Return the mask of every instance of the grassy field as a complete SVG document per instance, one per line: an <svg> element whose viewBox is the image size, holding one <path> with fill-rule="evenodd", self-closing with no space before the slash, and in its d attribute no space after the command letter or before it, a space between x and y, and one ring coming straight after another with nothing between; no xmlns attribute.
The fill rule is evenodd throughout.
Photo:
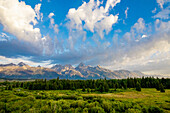
<svg viewBox="0 0 170 113"><path fill-rule="evenodd" d="M125 90L122 92L111 93L103 94L83 94L81 95L87 96L92 95L97 96L101 96L103 98L114 98L115 100L122 101L128 101L136 103L139 103L140 105L153 106L151 105L158 106L161 108L165 108L164 109L170 110L170 90L166 90L166 92L165 93L161 93L155 89L151 88L142 88L142 91L140 92L130 89L129 90Z"/></svg>
<svg viewBox="0 0 170 113"><path fill-rule="evenodd" d="M114 91L111 89L110 93L88 92L87 91L83 92L82 93L81 89L75 91L67 90L51 90L47 91L34 90L16 89L11 90L13 91L7 90L2 90L2 88L1 87L0 96L0 112L30 112L34 113L39 112L61 112L59 113L67 112L71 113L72 112L81 112L86 113L91 112L91 113L118 112L125 112L130 113L137 112L135 113L148 112L161 112L170 113L170 90L168 89L167 88L165 93L162 93L152 88L142 88L142 92L139 92L134 89L117 89L117 91Z"/></svg>

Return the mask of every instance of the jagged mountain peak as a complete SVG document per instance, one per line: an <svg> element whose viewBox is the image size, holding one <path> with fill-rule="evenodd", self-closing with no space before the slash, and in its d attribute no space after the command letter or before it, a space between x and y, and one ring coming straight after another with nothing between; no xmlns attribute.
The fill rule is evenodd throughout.
<svg viewBox="0 0 170 113"><path fill-rule="evenodd" d="M142 76L143 76L145 75L141 72L137 70L133 71L133 72L138 74Z"/></svg>
<svg viewBox="0 0 170 113"><path fill-rule="evenodd" d="M85 64L81 62L77 67L79 68L83 67L87 67L86 66Z"/></svg>
<svg viewBox="0 0 170 113"><path fill-rule="evenodd" d="M52 69L56 69L54 70L60 71L72 69L74 69L71 64L67 64L63 66L64 65L58 64L57 64L52 67L50 68Z"/></svg>
<svg viewBox="0 0 170 113"><path fill-rule="evenodd" d="M34 75L38 75L36 76L37 78L40 74L41 75L46 78L48 78L50 75L51 77L49 78L54 78L56 77L55 75L59 76L65 79L65 78L72 79L97 79L102 78L113 79L118 78L137 77L145 76L144 74L139 71L118 70L115 71L104 68L99 65L98 65L95 67L91 66L87 66L83 63L80 63L75 69L72 65L68 64L64 65L58 64L54 65L51 69L47 68L42 68L44 67L39 68L37 68L41 66L35 67L33 67L29 66L22 62L21 62L17 65L12 63L8 64L0 64L0 77L13 77L13 76L17 77L21 76L24 78L26 78L30 76L34 78L33 74Z"/></svg>
<svg viewBox="0 0 170 113"><path fill-rule="evenodd" d="M62 69L65 68L72 68L74 67L70 64L67 64L63 66L64 65L58 64L57 64L52 67L50 68L52 69L59 68L57 69L62 68Z"/></svg>
<svg viewBox="0 0 170 113"><path fill-rule="evenodd" d="M97 65L97 68L103 68L99 65Z"/></svg>
<svg viewBox="0 0 170 113"><path fill-rule="evenodd" d="M6 66L16 66L16 64L12 63L8 63L10 64L0 64L1 67Z"/></svg>
<svg viewBox="0 0 170 113"><path fill-rule="evenodd" d="M69 77L76 76L83 77L83 75L78 71L70 64L67 64L63 66L61 65L56 65L51 68L52 69L60 73L61 74L65 75L66 76L71 76Z"/></svg>
<svg viewBox="0 0 170 113"><path fill-rule="evenodd" d="M18 66L25 66L28 65L22 62L20 62L19 64L18 62Z"/></svg>
<svg viewBox="0 0 170 113"><path fill-rule="evenodd" d="M70 64L66 64L66 65L63 66L65 67L72 68L74 67Z"/></svg>

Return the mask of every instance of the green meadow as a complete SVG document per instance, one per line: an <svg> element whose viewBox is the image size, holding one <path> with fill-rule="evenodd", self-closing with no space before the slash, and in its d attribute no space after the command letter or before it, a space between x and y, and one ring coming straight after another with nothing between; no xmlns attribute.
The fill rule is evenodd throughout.
<svg viewBox="0 0 170 113"><path fill-rule="evenodd" d="M114 89L110 89L109 92L102 92L102 93L98 91L92 92L88 90L90 89L85 89L85 91L82 91L82 89L70 90L31 90L20 88L14 88L11 90L7 90L6 91L4 87L1 87L0 92L0 113L6 113L10 112L15 113L120 113L124 112L129 113L170 113L170 89L166 89L165 92L162 92L158 91L154 88L142 88L140 92L135 89L136 88L120 89L120 88L115 91Z"/></svg>

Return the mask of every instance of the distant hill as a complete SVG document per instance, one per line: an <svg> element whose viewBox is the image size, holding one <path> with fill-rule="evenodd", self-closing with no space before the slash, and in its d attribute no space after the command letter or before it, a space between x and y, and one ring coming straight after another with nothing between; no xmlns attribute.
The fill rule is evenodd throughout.
<svg viewBox="0 0 170 113"><path fill-rule="evenodd" d="M11 64L0 64L0 78L10 78L19 79L40 79L44 78L51 79L59 77L62 79L97 79L101 78L114 79L120 79L130 77L140 77L145 76L144 74L139 71L134 71L122 70L118 70L114 71L107 69L104 68L99 65L95 67L89 66L90 65L86 66L85 64L81 63L76 67L74 67L71 65L70 64L66 65L61 65L59 64L55 65L51 68L45 68L40 66L34 67L32 67L22 62L21 62L17 64L9 63Z"/></svg>

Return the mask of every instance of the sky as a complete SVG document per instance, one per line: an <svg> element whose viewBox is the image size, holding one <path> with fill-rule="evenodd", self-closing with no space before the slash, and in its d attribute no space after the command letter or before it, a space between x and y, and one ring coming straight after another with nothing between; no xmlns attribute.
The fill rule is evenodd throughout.
<svg viewBox="0 0 170 113"><path fill-rule="evenodd" d="M105 68L113 70L127 69L131 71L138 70L147 74L155 74L170 75L170 0L0 0L0 64L24 62L32 66L36 66L40 65L45 67L49 67L55 64L71 64L75 66L82 62L92 66L100 65Z"/></svg>

